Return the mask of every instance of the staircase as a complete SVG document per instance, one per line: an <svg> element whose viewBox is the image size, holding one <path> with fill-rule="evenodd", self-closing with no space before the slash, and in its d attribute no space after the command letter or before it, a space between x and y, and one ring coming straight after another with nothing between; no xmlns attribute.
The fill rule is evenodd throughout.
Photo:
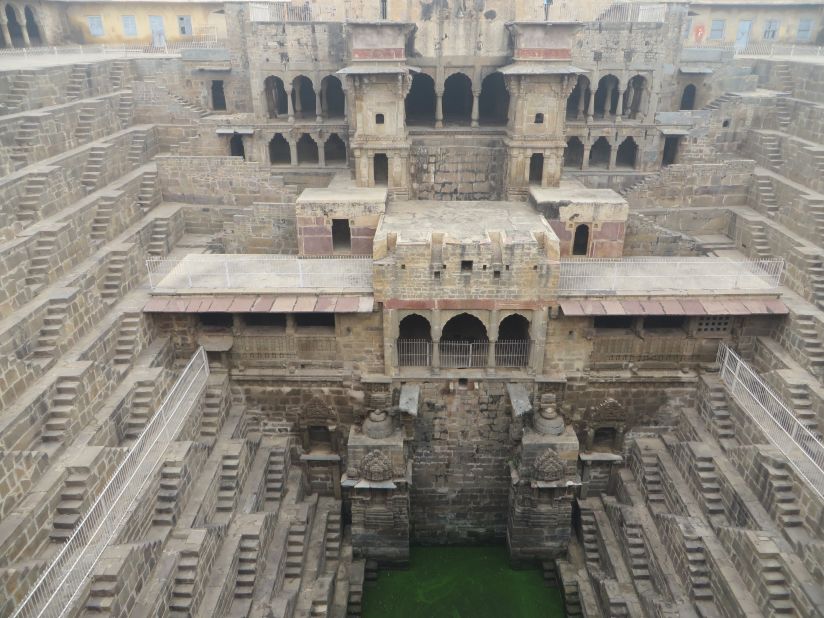
<svg viewBox="0 0 824 618"><path fill-rule="evenodd" d="M239 548L235 589L234 594L235 598L242 598L247 599L252 598L257 572L257 565L260 549L260 538L256 535L242 535L240 539Z"/></svg>
<svg viewBox="0 0 824 618"><path fill-rule="evenodd" d="M117 367L127 367L131 365L137 345L137 338L140 327L140 313L127 313L123 315L120 323L113 362Z"/></svg>
<svg viewBox="0 0 824 618"><path fill-rule="evenodd" d="M177 518L177 508L183 470L180 462L167 462L163 463L160 474L160 482L152 521L152 525L161 526L174 526Z"/></svg>
<svg viewBox="0 0 824 618"><path fill-rule="evenodd" d="M793 490L793 483L790 474L787 469L787 461L775 458L763 464L768 476L768 488L767 495L771 496L772 509L776 520L786 528L797 527L801 526L803 522L800 513L800 509ZM770 502L766 502L766 506L769 506Z"/></svg>
<svg viewBox="0 0 824 618"><path fill-rule="evenodd" d="M803 384L792 384L788 383L787 387L789 395L789 404L795 416L811 433L818 434L818 421L816 413L812 408L812 403L810 399L807 385Z"/></svg>
<svg viewBox="0 0 824 618"><path fill-rule="evenodd" d="M27 119L22 122L15 135L14 141L14 145L10 154L10 158L13 164L15 171L28 165L28 154L38 135L40 124L36 121Z"/></svg>
<svg viewBox="0 0 824 618"><path fill-rule="evenodd" d="M70 538L83 513L85 499L89 482L90 470L84 467L74 467L69 469L68 475L64 480L59 502L56 509L56 514L52 524L52 529L49 536L52 541L62 543Z"/></svg>
<svg viewBox="0 0 824 618"><path fill-rule="evenodd" d="M92 140L93 129L93 125L97 117L97 110L95 105L86 105L81 108L78 117L78 121L74 135L78 144L82 144Z"/></svg>
<svg viewBox="0 0 824 618"><path fill-rule="evenodd" d="M733 101L736 99L740 98L740 96L732 93L725 93L712 101L708 104L704 106L703 110L716 110L721 108L725 104Z"/></svg>
<svg viewBox="0 0 824 618"><path fill-rule="evenodd" d="M630 559L629 564L632 575L634 579L645 580L650 580L650 575L649 564L646 547L644 541L642 527L636 523L627 523L625 527L625 535L627 547L627 551Z"/></svg>
<svg viewBox="0 0 824 618"><path fill-rule="evenodd" d="M86 84L90 71L92 65L88 64L78 64L73 66L69 79L69 83L67 89L67 100L72 101L84 98L86 88Z"/></svg>
<svg viewBox="0 0 824 618"><path fill-rule="evenodd" d="M776 120L779 130L784 131L790 126L792 119L787 99L788 94L782 93L776 97Z"/></svg>
<svg viewBox="0 0 824 618"><path fill-rule="evenodd" d="M143 215L147 214L153 207L160 203L161 199L160 193L157 190L157 171L148 171L143 174L141 183L138 191L137 202L141 210Z"/></svg>
<svg viewBox="0 0 824 618"><path fill-rule="evenodd" d="M110 75L110 82L113 90L119 90L123 87L124 75L127 64L127 60L116 60L111 63Z"/></svg>
<svg viewBox="0 0 824 618"><path fill-rule="evenodd" d="M4 114L10 114L22 111L30 88L34 82L36 77L35 72L31 70L22 70L18 71L11 88L4 101Z"/></svg>
<svg viewBox="0 0 824 618"><path fill-rule="evenodd" d="M106 240L109 232L114 205L118 198L115 196L106 195L101 197L97 200L97 207L94 218L91 225L91 231L90 236L93 241L102 242Z"/></svg>
<svg viewBox="0 0 824 618"><path fill-rule="evenodd" d="M287 554L285 576L288 579L301 577L304 560L304 547L307 528L306 524L301 522L293 521L290 525L287 540Z"/></svg>
<svg viewBox="0 0 824 618"><path fill-rule="evenodd" d="M824 262L817 260L814 264L807 267L807 273L810 279L810 287L812 295L812 301L819 309L824 310Z"/></svg>
<svg viewBox="0 0 824 618"><path fill-rule="evenodd" d="M582 537L582 543L586 562L592 564L600 564L600 551L597 536L597 525L594 515L591 511L582 508L580 514L580 521Z"/></svg>
<svg viewBox="0 0 824 618"><path fill-rule="evenodd" d="M210 111L205 109L200 106L170 92L170 97L178 103L185 109L196 114L201 117L204 117L210 114Z"/></svg>
<svg viewBox="0 0 824 618"><path fill-rule="evenodd" d="M47 185L47 175L44 173L34 173L29 175L29 179L26 185L25 192L17 207L16 214L16 220L26 226L35 222L40 219L40 213L41 197Z"/></svg>
<svg viewBox="0 0 824 618"><path fill-rule="evenodd" d="M338 561L340 557L342 539L341 528L341 516L339 512L334 512L330 511L328 514L324 546L325 558L327 562Z"/></svg>
<svg viewBox="0 0 824 618"><path fill-rule="evenodd" d="M759 203L769 217L774 217L778 214L779 206L772 181L771 177L760 175L754 175L759 199Z"/></svg>
<svg viewBox="0 0 824 618"><path fill-rule="evenodd" d="M46 314L43 321L43 325L38 335L36 344L31 354L33 358L46 359L52 359L58 352L58 340L66 318L69 304L68 300L58 299L54 299L49 304Z"/></svg>
<svg viewBox="0 0 824 618"><path fill-rule="evenodd" d="M818 336L813 316L796 315L795 319L795 323L792 329L800 336L803 352L807 359L809 365L819 367L824 366L824 347L818 337Z"/></svg>
<svg viewBox="0 0 824 618"><path fill-rule="evenodd" d="M791 598L790 585L785 576L778 554L765 552L758 556L758 563L760 567L760 575L766 589L767 603L771 611L765 612L769 615L799 615Z"/></svg>
<svg viewBox="0 0 824 618"><path fill-rule="evenodd" d="M166 219L156 219L153 221L152 232L148 248L148 255L163 257L167 252L167 239L169 235L169 221Z"/></svg>
<svg viewBox="0 0 824 618"><path fill-rule="evenodd" d="M762 151L766 158L770 168L780 168L783 162L779 140L776 135L770 133L760 132Z"/></svg>
<svg viewBox="0 0 824 618"><path fill-rule="evenodd" d="M793 81L791 71L789 65L784 62L778 62L774 64L774 73L780 89L783 92L792 94L793 90Z"/></svg>
<svg viewBox="0 0 824 618"><path fill-rule="evenodd" d="M174 578L174 582L168 608L174 617L178 611L181 616L189 617L194 609L194 597L199 559L197 552L184 550L180 556Z"/></svg>
<svg viewBox="0 0 824 618"><path fill-rule="evenodd" d="M138 438L145 428L153 413L154 390L155 384L153 380L141 380L136 383L134 391L131 398L129 412L125 425L124 440L133 440Z"/></svg>
<svg viewBox="0 0 824 618"><path fill-rule="evenodd" d="M97 189L103 169L107 151L107 146L93 146L90 151L80 182L88 194Z"/></svg>
<svg viewBox="0 0 824 618"><path fill-rule="evenodd" d="M59 377L55 386L55 392L51 399L46 417L41 432L41 441L46 442L61 442L67 438L75 408L75 404L81 384L80 378L72 377Z"/></svg>
<svg viewBox="0 0 824 618"><path fill-rule="evenodd" d="M116 302L121 296L121 289L123 284L124 272L127 263L128 253L126 250L114 250L110 252L106 272L102 284L101 297L109 304Z"/></svg>
<svg viewBox="0 0 824 618"><path fill-rule="evenodd" d="M821 246L824 242L824 200L816 199L809 199L807 205L807 209L809 213L813 218L814 222L815 232L819 240L818 245Z"/></svg>
<svg viewBox="0 0 824 618"><path fill-rule="evenodd" d="M204 399L203 412L201 421L200 436L206 438L216 438L221 422L224 388L225 384L221 383L216 385L207 385Z"/></svg>
<svg viewBox="0 0 824 618"><path fill-rule="evenodd" d="M141 130L133 132L128 154L128 162L133 166L138 166L142 164L147 151L147 140L148 130Z"/></svg>
<svg viewBox="0 0 824 618"><path fill-rule="evenodd" d="M39 288L48 282L49 274L52 269L51 258L57 254L57 232L52 230L43 230L38 234L32 257L29 262L29 266L27 270L25 280L26 284L35 288Z"/></svg>
<svg viewBox="0 0 824 618"><path fill-rule="evenodd" d="M664 498L662 484L658 460L656 454L648 453L642 455L643 474L642 485L648 503L664 503Z"/></svg>
<svg viewBox="0 0 824 618"><path fill-rule="evenodd" d="M218 491L216 511L220 512L230 512L234 510L235 498L238 484L239 458L237 454L225 454L222 458L220 477L220 483Z"/></svg>
<svg viewBox="0 0 824 618"><path fill-rule="evenodd" d="M119 120L121 129L128 127L131 123L134 109L134 98L131 90L120 92L117 115Z"/></svg>
<svg viewBox="0 0 824 618"><path fill-rule="evenodd" d="M708 388L708 400L703 400L702 405L709 428L718 441L734 439L735 435L734 427L730 417L727 401L726 389L718 378L713 378L706 376L705 381Z"/></svg>
<svg viewBox="0 0 824 618"><path fill-rule="evenodd" d="M685 546L690 585L693 597L697 601L713 601L713 595L709 578L709 573L704 554L704 547L700 538L696 535L685 532Z"/></svg>
<svg viewBox="0 0 824 618"><path fill-rule="evenodd" d="M703 455L696 455L694 462L694 470L699 482L699 490L703 500L707 517L710 521L722 525L728 524L722 499L721 491L714 462L711 456Z"/></svg>
<svg viewBox="0 0 824 618"><path fill-rule="evenodd" d="M283 493L285 471L286 449L282 447L273 447L269 454L266 473L265 505L266 511L272 511L276 510Z"/></svg>

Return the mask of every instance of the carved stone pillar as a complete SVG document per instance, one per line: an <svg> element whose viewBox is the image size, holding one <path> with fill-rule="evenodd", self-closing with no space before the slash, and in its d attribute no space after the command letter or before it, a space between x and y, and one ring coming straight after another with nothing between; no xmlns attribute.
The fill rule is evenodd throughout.
<svg viewBox="0 0 824 618"><path fill-rule="evenodd" d="M292 97L293 88L292 85L287 85L285 89L287 101L288 119L289 122L294 122L295 118L295 112Z"/></svg>
<svg viewBox="0 0 824 618"><path fill-rule="evenodd" d="M473 90L473 102L471 116L471 127L479 127L479 98L480 92Z"/></svg>
<svg viewBox="0 0 824 618"><path fill-rule="evenodd" d="M590 87L589 92L589 97L587 115L587 122L590 123L594 120L594 108L595 90Z"/></svg>
<svg viewBox="0 0 824 618"><path fill-rule="evenodd" d="M8 28L8 24L7 20L4 15L0 21L0 32L2 32L3 42L4 40L5 47L10 48L14 47Z"/></svg>
<svg viewBox="0 0 824 618"><path fill-rule="evenodd" d="M443 92L436 92L436 99L435 122L435 128L443 128Z"/></svg>

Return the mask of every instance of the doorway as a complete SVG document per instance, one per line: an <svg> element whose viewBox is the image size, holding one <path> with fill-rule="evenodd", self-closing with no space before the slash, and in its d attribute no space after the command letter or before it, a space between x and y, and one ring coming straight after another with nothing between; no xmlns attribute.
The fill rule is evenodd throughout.
<svg viewBox="0 0 824 618"><path fill-rule="evenodd" d="M752 20L741 20L739 23L735 43L735 47L736 51L742 51L747 47L752 25Z"/></svg>
<svg viewBox="0 0 824 618"><path fill-rule="evenodd" d="M223 80L212 80L211 85L212 105L212 109L216 111L226 111L226 103L224 89L224 84Z"/></svg>
<svg viewBox="0 0 824 618"><path fill-rule="evenodd" d="M162 16L154 15L149 15L149 22L152 40L152 46L157 48L166 46L164 21Z"/></svg>

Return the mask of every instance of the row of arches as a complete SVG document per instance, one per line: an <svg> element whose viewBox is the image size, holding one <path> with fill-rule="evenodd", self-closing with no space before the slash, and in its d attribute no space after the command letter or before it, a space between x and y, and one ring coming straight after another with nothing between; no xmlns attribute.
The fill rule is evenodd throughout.
<svg viewBox="0 0 824 618"><path fill-rule="evenodd" d="M347 163L347 147L343 139L336 133L330 134L321 144L310 133L301 133L296 140L291 140L281 133L276 133L267 144L268 159L271 165L342 165ZM242 135L236 133L231 136L229 143L231 156L246 157L244 140Z"/></svg>
<svg viewBox="0 0 824 618"><path fill-rule="evenodd" d="M325 118L345 118L345 97L341 82L336 76L328 75L321 80L320 89L316 90L311 79L303 74L295 77L287 84L279 77L271 75L264 80L264 92L266 100L267 110L269 118L282 118L286 116L289 120L311 118L321 120Z"/></svg>
<svg viewBox="0 0 824 618"><path fill-rule="evenodd" d="M416 73L413 77L410 89L405 99L406 124L412 126L439 126L443 124L500 126L507 124L510 99L503 75L497 71L490 74L483 79L480 90L474 89L471 78L462 72L450 74L445 80L442 92L438 92L433 77L424 73Z"/></svg>
<svg viewBox="0 0 824 618"><path fill-rule="evenodd" d="M37 19L34 11L29 5L21 6L7 2L0 12L0 48L15 48L37 46L44 45Z"/></svg>
<svg viewBox="0 0 824 618"><path fill-rule="evenodd" d="M648 103L648 82L647 78L639 74L633 76L623 85L618 77L612 74L607 74L600 78L594 91L590 79L583 75L579 76L575 85L567 100L566 114L568 119L581 120L586 119L623 117L629 119L633 119L641 117L645 114Z"/></svg>
<svg viewBox="0 0 824 618"><path fill-rule="evenodd" d="M638 162L638 144L632 136L627 137L613 150L614 146L607 137L601 136L589 145L585 145L581 138L575 136L568 138L564 153L563 164L566 169L585 169L589 168L612 169L635 169Z"/></svg>

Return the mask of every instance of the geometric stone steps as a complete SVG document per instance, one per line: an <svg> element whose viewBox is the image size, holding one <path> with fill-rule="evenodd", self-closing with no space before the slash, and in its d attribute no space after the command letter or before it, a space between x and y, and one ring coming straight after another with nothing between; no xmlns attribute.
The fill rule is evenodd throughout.
<svg viewBox="0 0 824 618"><path fill-rule="evenodd" d="M149 130L144 129L137 131L133 131L128 153L128 162L135 167L141 165L146 151L146 146L148 131Z"/></svg>
<svg viewBox="0 0 824 618"><path fill-rule="evenodd" d="M765 210L768 216L773 217L778 213L779 206L771 178L767 176L754 175L760 203Z"/></svg>
<svg viewBox="0 0 824 618"><path fill-rule="evenodd" d="M92 128L97 115L97 109L95 104L87 104L82 107L78 115L78 122L74 134L78 144L82 144L92 140Z"/></svg>
<svg viewBox="0 0 824 618"><path fill-rule="evenodd" d="M771 498L773 505L771 510L769 504L764 505L773 515L779 523L785 527L798 527L802 525L801 511L793 489L793 482L790 474L787 469L788 463L780 458L773 458L762 463L763 469L767 472L769 488L765 502Z"/></svg>
<svg viewBox="0 0 824 618"><path fill-rule="evenodd" d="M121 297L121 293L128 254L128 250L113 250L110 254L105 275L102 284L101 296L109 305L115 302Z"/></svg>
<svg viewBox="0 0 824 618"><path fill-rule="evenodd" d="M169 93L172 99L179 103L182 107L196 114L201 117L204 117L210 114L211 112L194 103L188 101L181 97L171 93Z"/></svg>
<svg viewBox="0 0 824 618"><path fill-rule="evenodd" d="M704 106L703 110L716 110L721 108L725 104L735 100L741 98L740 95L736 95L731 93L725 93L712 101L708 104Z"/></svg>
<svg viewBox="0 0 824 618"><path fill-rule="evenodd" d="M253 594L257 571L257 567L260 550L260 537L257 535L251 535L243 534L240 539L237 564L237 571L234 592L235 598L251 598Z"/></svg>
<svg viewBox="0 0 824 618"><path fill-rule="evenodd" d="M187 617L193 609L194 596L193 598L199 560L199 555L196 551L184 550L181 554L174 577L174 583L171 596L169 603L169 610L172 612L184 612Z"/></svg>
<svg viewBox="0 0 824 618"><path fill-rule="evenodd" d="M270 450L267 464L265 494L266 510L271 511L275 510L283 495L286 459L287 455L287 450L281 446L276 446Z"/></svg>
<svg viewBox="0 0 824 618"><path fill-rule="evenodd" d="M90 235L93 240L99 242L106 239L111 221L114 205L118 199L117 196L106 195L98 199L95 215L91 225L91 231Z"/></svg>
<svg viewBox="0 0 824 618"><path fill-rule="evenodd" d="M179 462L165 461L162 466L160 476L160 484L157 495L152 524L158 526L175 526L179 504L178 500L183 479L183 468Z"/></svg>
<svg viewBox="0 0 824 618"><path fill-rule="evenodd" d="M808 275L811 291L812 299L814 303L819 309L824 310L824 263L819 260L815 260L812 265L806 267L806 271Z"/></svg>
<svg viewBox="0 0 824 618"><path fill-rule="evenodd" d="M713 601L713 595L709 575L709 571L704 554L705 550L702 539L697 535L684 530L684 544L687 556L687 562L691 592L694 599L702 601Z"/></svg>
<svg viewBox="0 0 824 618"><path fill-rule="evenodd" d="M31 87L34 84L36 76L35 72L30 70L22 70L17 72L11 88L4 101L5 111L4 113L9 114L22 111L26 98Z"/></svg>
<svg viewBox="0 0 824 618"><path fill-rule="evenodd" d="M114 359L113 360L114 364L123 368L130 366L134 357L137 345L137 339L140 328L141 320L141 314L134 312L128 312L123 314L120 324L116 343Z"/></svg>
<svg viewBox="0 0 824 618"><path fill-rule="evenodd" d="M778 137L772 134L765 133L761 133L761 139L762 151L766 156L771 167L778 168L782 165L783 161Z"/></svg>
<svg viewBox="0 0 824 618"><path fill-rule="evenodd" d="M90 470L86 467L73 467L67 470L68 474L64 481L60 497L60 501L57 506L57 513L54 518L50 535L50 539L55 542L65 542L73 533L75 527L82 517L89 483Z"/></svg>
<svg viewBox="0 0 824 618"><path fill-rule="evenodd" d="M824 347L818 337L818 335L813 317L809 315L796 315L794 321L792 328L793 332L800 337L804 353L810 366L820 366L824 365Z"/></svg>
<svg viewBox="0 0 824 618"><path fill-rule="evenodd" d="M792 116L789 110L787 98L790 93L779 93L775 98L776 106L775 111L777 124L780 130L785 130L791 124Z"/></svg>
<svg viewBox="0 0 824 618"><path fill-rule="evenodd" d="M123 86L124 73L127 66L128 61L122 60L116 60L111 63L109 76L111 85L113 90L120 90Z"/></svg>
<svg viewBox="0 0 824 618"><path fill-rule="evenodd" d="M138 192L137 199L137 203L141 209L142 214L146 214L155 206L161 202L161 197L160 193L157 189L157 171L148 171L144 173Z"/></svg>
<svg viewBox="0 0 824 618"><path fill-rule="evenodd" d="M17 170L28 164L28 153L32 146L39 132L39 122L32 120L24 120L15 135L15 141L10 156L14 169Z"/></svg>
<svg viewBox="0 0 824 618"><path fill-rule="evenodd" d="M221 512L230 512L234 510L235 506L235 500L238 487L239 461L239 455L235 454L224 454L221 462L220 483L218 491L216 511Z"/></svg>
<svg viewBox="0 0 824 618"><path fill-rule="evenodd" d="M734 426L731 419L727 401L726 389L719 379L713 376L704 376L703 380L707 386L709 398L701 401L702 409L709 424L710 432L720 441L730 441L735 439L735 433Z"/></svg>
<svg viewBox="0 0 824 618"><path fill-rule="evenodd" d="M287 539L287 554L285 576L287 578L300 578L302 573L304 561L304 550L307 528L306 524L302 522L294 521L290 524Z"/></svg>
<svg viewBox="0 0 824 618"><path fill-rule="evenodd" d="M594 513L590 510L581 509L580 515L581 537L586 562L593 564L600 564L601 559L598 538L597 524Z"/></svg>
<svg viewBox="0 0 824 618"><path fill-rule="evenodd" d="M41 172L37 172L29 175L24 194L17 206L16 219L25 226L30 224L40 219L40 212L41 197L46 187L48 178L46 174Z"/></svg>
<svg viewBox="0 0 824 618"><path fill-rule="evenodd" d="M69 303L66 299L53 299L49 303L45 317L34 348L30 354L34 358L52 359L57 353L57 343L63 329L66 320Z"/></svg>
<svg viewBox="0 0 824 618"><path fill-rule="evenodd" d="M85 189L87 193L91 193L97 189L107 156L108 149L112 147L111 143L110 144L96 145L91 147L81 178L80 183Z"/></svg>
<svg viewBox="0 0 824 618"><path fill-rule="evenodd" d="M338 561L340 554L342 541L341 524L341 514L338 512L330 512L328 514L324 546L325 550L325 558L327 562L332 561Z"/></svg>
<svg viewBox="0 0 824 618"><path fill-rule="evenodd" d="M138 380L135 385L129 404L129 410L125 425L124 440L132 440L137 438L144 430L153 413L154 396L156 385L155 380Z"/></svg>
<svg viewBox="0 0 824 618"><path fill-rule="evenodd" d="M767 233L763 224L753 223L750 228L752 245L755 255L751 257L756 257L759 259L769 259L771 256L771 249Z"/></svg>
<svg viewBox="0 0 824 618"><path fill-rule="evenodd" d="M66 97L69 102L83 98L86 87L87 80L90 75L91 64L77 64L72 66L66 93Z"/></svg>
<svg viewBox="0 0 824 618"><path fill-rule="evenodd" d="M69 431L76 409L76 401L82 380L73 376L61 376L56 380L54 393L51 397L47 415L44 420L40 435L42 442L60 442L69 437Z"/></svg>
<svg viewBox="0 0 824 618"><path fill-rule="evenodd" d="M120 95L117 114L121 129L124 129L130 126L132 120L134 105L134 99L131 90L127 90L120 93Z"/></svg>
<svg viewBox="0 0 824 618"><path fill-rule="evenodd" d="M812 433L818 432L818 419L816 414L812 407L812 402L809 395L809 388L806 384L802 383L793 384L788 382L787 387L789 398L790 408L798 420Z"/></svg>
<svg viewBox="0 0 824 618"><path fill-rule="evenodd" d="M169 235L169 223L168 219L154 219L152 227L152 233L150 237L150 241L148 247L148 253L153 256L164 256L167 252L167 239Z"/></svg>
<svg viewBox="0 0 824 618"><path fill-rule="evenodd" d="M663 503L665 499L664 496L659 461L656 455L652 454L644 454L641 459L643 467L642 487L648 503Z"/></svg>
<svg viewBox="0 0 824 618"><path fill-rule="evenodd" d="M44 230L37 235L37 239L25 278L25 284L38 288L46 282L49 274L52 270L51 259L56 253L57 249L57 231L51 230Z"/></svg>
<svg viewBox="0 0 824 618"><path fill-rule="evenodd" d="M774 70L774 74L783 93L792 94L793 90L793 83L792 74L789 65L784 62L778 62L773 65Z"/></svg>
<svg viewBox="0 0 824 618"><path fill-rule="evenodd" d="M709 520L720 525L724 525L728 524L726 516L716 469L712 457L708 455L695 455L692 468L699 481L700 491L704 504L706 513Z"/></svg>
<svg viewBox="0 0 824 618"><path fill-rule="evenodd" d="M206 389L203 406L203 413L201 419L200 435L205 438L214 438L216 437L220 427L224 403L225 387L225 383L209 384Z"/></svg>

